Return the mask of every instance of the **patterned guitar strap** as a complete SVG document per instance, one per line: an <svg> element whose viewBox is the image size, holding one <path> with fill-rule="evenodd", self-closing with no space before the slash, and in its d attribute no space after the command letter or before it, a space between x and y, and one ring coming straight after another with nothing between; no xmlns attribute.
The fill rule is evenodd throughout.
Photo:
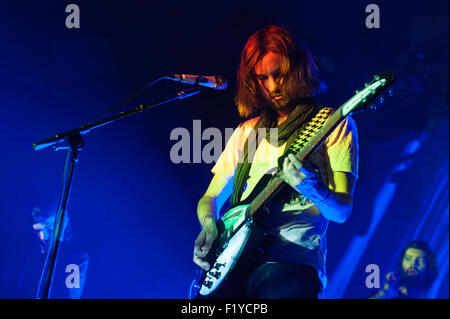
<svg viewBox="0 0 450 319"><path fill-rule="evenodd" d="M291 153L295 155L309 142L312 138L323 126L327 120L334 111L334 109L328 107L324 107L299 131L297 139L293 142L289 148L283 155L278 158L278 166L280 170L285 158ZM293 191L288 202L294 201L299 201L301 205L307 205L307 198L301 194L295 191ZM312 206L311 202L308 206Z"/></svg>

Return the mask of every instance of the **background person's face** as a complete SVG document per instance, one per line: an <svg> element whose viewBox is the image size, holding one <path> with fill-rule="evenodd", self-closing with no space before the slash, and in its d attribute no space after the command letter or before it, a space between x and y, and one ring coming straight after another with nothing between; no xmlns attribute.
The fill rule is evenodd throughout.
<svg viewBox="0 0 450 319"><path fill-rule="evenodd" d="M426 256L425 252L419 249L413 248L408 248L405 253L402 260L402 277L406 283L411 284L417 284L422 282L425 276L426 271L427 267Z"/></svg>
<svg viewBox="0 0 450 319"><path fill-rule="evenodd" d="M56 218L52 217L48 217L47 219L39 221L33 223L32 227L34 230L41 243L41 245L46 246L53 229L53 224Z"/></svg>

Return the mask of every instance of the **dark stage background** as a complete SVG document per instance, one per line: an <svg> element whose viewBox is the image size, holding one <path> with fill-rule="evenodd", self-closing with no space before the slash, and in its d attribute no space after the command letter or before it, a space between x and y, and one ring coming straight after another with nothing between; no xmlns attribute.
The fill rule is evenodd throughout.
<svg viewBox="0 0 450 319"><path fill-rule="evenodd" d="M170 133L177 127L186 128L192 135L193 120L201 120L201 128L235 128L241 120L234 105L235 78L241 52L249 35L265 24L278 23L289 27L309 46L317 57L323 81L317 100L322 105L338 107L383 69L390 69L398 75L395 95L386 99L377 112L353 115L358 125L360 144L360 171L352 217L344 224L329 224L327 265L329 280L325 298L366 298L374 292L365 286L367 264L378 264L382 276L392 269L402 247L413 238L429 242L438 257L440 276L428 294L428 298L448 298L448 132L448 1L232 1L220 2L80 1L3 1L0 5L0 28L1 102L0 133L2 140L0 203L0 264L2 275L15 280L5 269L24 267L17 255L27 255L39 248L31 230L31 210L42 200L55 201L59 199L66 152L32 151L31 143L78 126L161 76L176 73L222 75L230 81L227 91L207 91L188 99L164 105L96 130L84 137L86 143L76 170L68 209L74 236L70 245L89 254L89 265L83 298L186 298L195 269L191 260L194 241L200 229L196 217L196 205L210 181L213 163L173 164L169 153L176 141L170 140ZM142 103L148 104L176 94L183 85L163 80L117 110L123 111ZM80 29L67 29L65 6L74 2L80 7ZM366 29L366 6L371 3L380 5L380 29ZM40 269L42 261L35 258L26 272ZM30 279L22 284L33 290L37 283ZM3 290L1 297L12 297L12 292Z"/></svg>

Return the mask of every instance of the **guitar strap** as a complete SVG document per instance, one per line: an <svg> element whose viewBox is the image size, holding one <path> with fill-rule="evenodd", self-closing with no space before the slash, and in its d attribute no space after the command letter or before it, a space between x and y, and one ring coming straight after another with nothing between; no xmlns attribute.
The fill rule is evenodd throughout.
<svg viewBox="0 0 450 319"><path fill-rule="evenodd" d="M306 144L323 126L331 114L333 113L334 109L327 107L325 107L320 109L318 113L299 131L296 139L291 145L287 151L285 151L283 155L278 158L278 166L281 170L285 157L289 155L287 154L292 154L296 155Z"/></svg>

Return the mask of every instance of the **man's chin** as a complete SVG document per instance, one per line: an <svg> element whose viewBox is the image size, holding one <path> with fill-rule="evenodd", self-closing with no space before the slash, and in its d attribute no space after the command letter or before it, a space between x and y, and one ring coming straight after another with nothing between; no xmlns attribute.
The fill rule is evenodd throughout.
<svg viewBox="0 0 450 319"><path fill-rule="evenodd" d="M416 277L418 275L418 271L414 269L411 269L407 271L407 275L411 277Z"/></svg>
<svg viewBox="0 0 450 319"><path fill-rule="evenodd" d="M419 288L423 286L424 282L424 278L419 273L411 272L406 272L404 275L402 282L404 284L410 287L412 287Z"/></svg>

